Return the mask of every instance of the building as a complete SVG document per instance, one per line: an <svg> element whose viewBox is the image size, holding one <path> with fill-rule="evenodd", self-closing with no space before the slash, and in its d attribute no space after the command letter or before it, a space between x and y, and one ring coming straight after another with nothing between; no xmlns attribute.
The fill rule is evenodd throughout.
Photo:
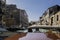
<svg viewBox="0 0 60 40"><path fill-rule="evenodd" d="M6 0L0 0L0 14L2 14L4 13L6 9L5 10L6 4ZM1 12L2 12L3 13L1 13Z"/></svg>
<svg viewBox="0 0 60 40"><path fill-rule="evenodd" d="M20 27L27 28L29 23L28 22L28 16L25 10L20 10Z"/></svg>
<svg viewBox="0 0 60 40"><path fill-rule="evenodd" d="M58 20L60 20L59 16L60 18L60 6L58 5L56 5L50 8L51 11L50 12L50 25L60 25L60 22L59 24L60 21ZM54 7L54 8L53 9L53 7Z"/></svg>
<svg viewBox="0 0 60 40"><path fill-rule="evenodd" d="M49 9L47 9L40 18L40 24L43 25L49 25L50 24L49 21Z"/></svg>
<svg viewBox="0 0 60 40"><path fill-rule="evenodd" d="M15 25L15 23L17 22L12 22L13 19L15 21L15 18L13 18L13 12L16 8L16 5L7 5L6 3L6 11L4 15L3 16L3 20L4 26L7 26L4 28L8 27L12 27L10 26Z"/></svg>
<svg viewBox="0 0 60 40"><path fill-rule="evenodd" d="M40 24L43 25L60 25L59 20L58 22L56 21L60 19L59 16L60 16L59 12L60 14L60 6L59 5L55 5L53 6L48 8L43 14L40 18Z"/></svg>
<svg viewBox="0 0 60 40"><path fill-rule="evenodd" d="M2 25L3 24L2 19L3 16L6 10L5 8L6 6L6 0L0 0L0 25Z"/></svg>
<svg viewBox="0 0 60 40"><path fill-rule="evenodd" d="M8 5L6 5L6 12L4 16L3 17L3 21L4 21L6 26L9 27L14 28L12 27L16 28L19 28L28 27L28 16L25 10L19 9L18 9L16 5L12 4ZM21 26L20 27L20 25L21 25Z"/></svg>
<svg viewBox="0 0 60 40"><path fill-rule="evenodd" d="M12 18L14 19L16 23L14 24L17 25L18 25L18 21L20 20L19 15L20 17L20 9L18 9L16 5L12 4L11 5L7 5L7 17ZM9 16L8 17L8 15L9 15Z"/></svg>

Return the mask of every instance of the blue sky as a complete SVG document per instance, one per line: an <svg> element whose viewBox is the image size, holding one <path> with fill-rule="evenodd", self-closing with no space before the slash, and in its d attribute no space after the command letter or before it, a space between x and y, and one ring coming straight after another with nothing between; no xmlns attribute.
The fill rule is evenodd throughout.
<svg viewBox="0 0 60 40"><path fill-rule="evenodd" d="M39 20L39 17L43 14L45 10L48 10L46 9L52 6L57 4L60 5L60 0L7 0L7 4L16 4L18 8L26 10L26 11L28 15L29 21L35 21Z"/></svg>

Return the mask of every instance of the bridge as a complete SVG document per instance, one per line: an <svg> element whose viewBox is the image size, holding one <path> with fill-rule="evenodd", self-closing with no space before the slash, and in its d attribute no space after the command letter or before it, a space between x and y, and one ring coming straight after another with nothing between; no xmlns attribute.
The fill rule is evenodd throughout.
<svg viewBox="0 0 60 40"><path fill-rule="evenodd" d="M28 29L30 28L34 28L32 29L37 28L43 29L47 29L50 30L48 29L60 31L60 26L56 25L52 26L46 25L31 25L33 26L29 26Z"/></svg>
<svg viewBox="0 0 60 40"><path fill-rule="evenodd" d="M31 25L33 26L29 26L29 27L25 29L33 29L31 28L36 29L34 28L46 29L51 30L49 29L54 30L60 31L60 26L57 26L53 25L55 26L51 26L41 25ZM22 28L7 28L7 30L12 31L22 30L26 30Z"/></svg>

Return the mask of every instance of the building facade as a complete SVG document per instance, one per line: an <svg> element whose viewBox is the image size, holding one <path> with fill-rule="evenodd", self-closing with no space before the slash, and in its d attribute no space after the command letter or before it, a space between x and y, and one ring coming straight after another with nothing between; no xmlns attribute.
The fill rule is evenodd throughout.
<svg viewBox="0 0 60 40"><path fill-rule="evenodd" d="M59 25L60 23L59 24L60 17L59 19L60 13L60 6L56 5L55 8L55 10L51 12L50 16L51 14L50 18L51 22L49 23L52 25Z"/></svg>
<svg viewBox="0 0 60 40"><path fill-rule="evenodd" d="M6 26L10 28L10 27L13 28L19 28L28 27L28 16L25 10L19 9L18 9L16 5L12 4L8 5L6 5L6 12L4 16L3 15L3 20ZM21 26L20 27L20 25L21 25Z"/></svg>
<svg viewBox="0 0 60 40"><path fill-rule="evenodd" d="M60 16L59 11L60 11L60 6L59 5L56 5L48 9L50 9L50 14L49 15L50 15L50 25L59 25L60 23L59 24L57 22L59 18L58 16ZM58 14L59 14L59 15Z"/></svg>
<svg viewBox="0 0 60 40"><path fill-rule="evenodd" d="M5 10L6 6L6 0L0 0L0 25L4 25L3 24L2 18L5 13L6 9Z"/></svg>
<svg viewBox="0 0 60 40"><path fill-rule="evenodd" d="M40 24L43 25L49 25L50 24L49 21L49 9L47 9L40 18Z"/></svg>
<svg viewBox="0 0 60 40"><path fill-rule="evenodd" d="M55 25L60 25L59 21L60 19L60 6L59 5L55 5L53 6L49 8L48 7L48 11L47 9L44 14L42 14L44 15L40 17L40 24L43 25L48 25L52 26Z"/></svg>
<svg viewBox="0 0 60 40"><path fill-rule="evenodd" d="M29 23L28 22L28 16L25 10L20 10L20 27L27 28Z"/></svg>
<svg viewBox="0 0 60 40"><path fill-rule="evenodd" d="M12 27L10 26L15 25L16 22L14 17L13 16L13 12L16 8L16 5L7 5L6 3L6 11L3 17L3 22L6 24L3 24L7 27L4 28L8 27Z"/></svg>

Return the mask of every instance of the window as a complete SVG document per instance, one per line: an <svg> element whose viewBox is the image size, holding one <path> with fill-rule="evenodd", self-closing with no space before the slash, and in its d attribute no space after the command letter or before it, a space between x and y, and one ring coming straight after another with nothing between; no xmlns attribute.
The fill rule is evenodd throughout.
<svg viewBox="0 0 60 40"><path fill-rule="evenodd" d="M53 11L50 11L50 13L53 13Z"/></svg>
<svg viewBox="0 0 60 40"><path fill-rule="evenodd" d="M11 15L11 19L13 16L14 15Z"/></svg>
<svg viewBox="0 0 60 40"><path fill-rule="evenodd" d="M51 25L53 25L53 16L51 19Z"/></svg>
<svg viewBox="0 0 60 40"><path fill-rule="evenodd" d="M57 14L57 22L59 20L59 16Z"/></svg>
<svg viewBox="0 0 60 40"><path fill-rule="evenodd" d="M36 28L36 31L39 31L39 28Z"/></svg>

